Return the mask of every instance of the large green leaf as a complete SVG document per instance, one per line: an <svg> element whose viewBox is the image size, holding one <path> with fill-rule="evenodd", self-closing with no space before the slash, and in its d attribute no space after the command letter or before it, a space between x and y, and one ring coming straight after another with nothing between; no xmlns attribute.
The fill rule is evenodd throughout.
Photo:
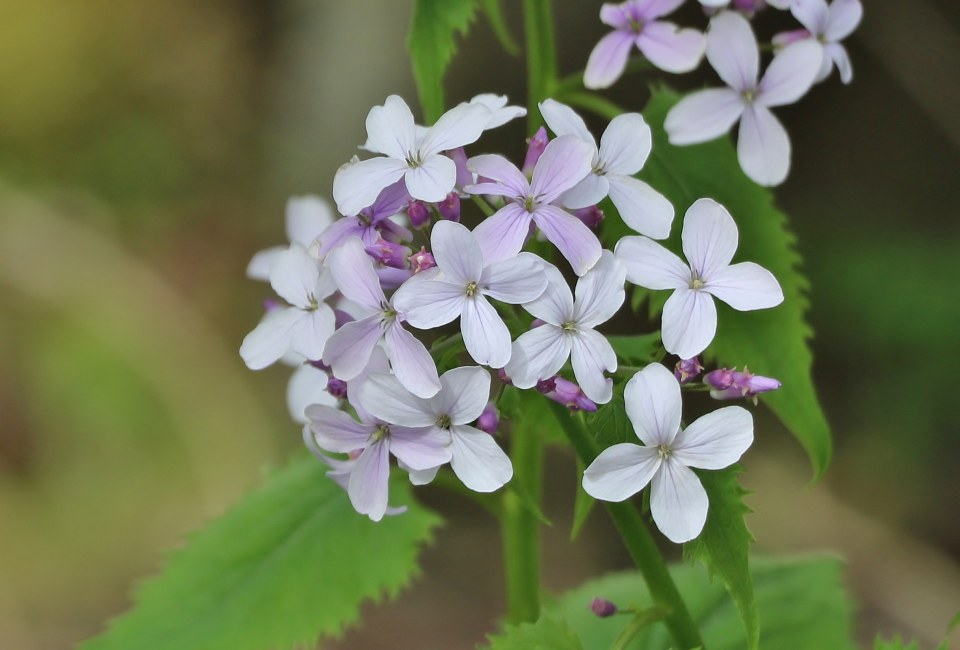
<svg viewBox="0 0 960 650"><path fill-rule="evenodd" d="M443 75L456 50L455 33L464 35L475 15L478 0L416 0L413 18L407 44L411 56L414 78L416 83L425 120L429 124L435 122L444 111Z"/></svg>
<svg viewBox="0 0 960 650"><path fill-rule="evenodd" d="M395 596L418 572L416 558L421 546L431 540L431 530L440 523L438 517L413 503L406 482L398 481L391 486L391 504L408 505L408 512L376 523L354 512L345 493L324 475L324 468L312 458L299 460L272 475L266 483L189 540L187 547L175 553L163 573L139 588L134 609L114 622L107 632L81 646L83 650L168 650L172 648L215 650L269 650L307 646L323 636L336 636L357 619L361 602Z"/></svg>
<svg viewBox="0 0 960 650"><path fill-rule="evenodd" d="M851 607L841 584L841 563L833 557L808 557L791 559L754 558L753 571L757 606L763 625L759 646L766 650L852 650L856 647L852 639ZM545 617L562 620L578 635L585 648L609 648L630 619L627 615L601 619L591 612L589 606L593 598L602 597L622 607L646 608L653 604L642 577L631 571L607 576L587 583L569 592L545 609ZM701 632L706 647L712 650L742 650L749 645L737 611L721 584L711 581L701 566L673 566L671 573ZM665 627L656 624L642 630L627 647L631 650L663 650L674 647Z"/></svg>
<svg viewBox="0 0 960 650"><path fill-rule="evenodd" d="M719 318L717 337L709 349L708 355L725 366L748 366L757 373L778 378L784 384L781 390L765 395L763 399L800 441L808 453L817 477L825 470L831 457L830 431L815 392L811 376L812 356L808 343L812 331L805 321L808 304L808 284L801 272L795 237L788 228L786 216L775 207L772 194L748 179L740 170L735 150L728 137L695 146L679 147L669 144L662 127L666 113L679 97L667 89L655 90L645 113L654 137L653 151L641 175L673 203L677 211L677 222L668 245L678 251L682 215L695 200L706 197L715 199L729 210L739 227L740 245L735 259L753 261L770 270L779 280L785 295L784 303L775 309L739 313L718 302Z"/></svg>
<svg viewBox="0 0 960 650"><path fill-rule="evenodd" d="M502 634L488 637L490 643L489 650L582 650L583 646L575 632L568 627L565 623L548 618L542 618L534 623L507 627Z"/></svg>

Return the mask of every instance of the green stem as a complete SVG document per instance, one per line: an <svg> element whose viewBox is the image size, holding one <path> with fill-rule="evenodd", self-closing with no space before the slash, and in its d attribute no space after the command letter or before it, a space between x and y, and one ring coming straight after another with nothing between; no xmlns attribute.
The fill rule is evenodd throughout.
<svg viewBox="0 0 960 650"><path fill-rule="evenodd" d="M503 494L502 525L507 603L507 618L511 624L536 621L540 612L540 523L534 513L525 506L518 492L508 491ZM514 482L521 482L529 497L534 503L539 504L541 499L541 481L543 457L542 442L538 434L532 431L515 431L512 441L511 457L514 469Z"/></svg>
<svg viewBox="0 0 960 650"><path fill-rule="evenodd" d="M472 195L472 199L475 204L479 207L486 217L492 216L495 212L494 208L485 200L479 195Z"/></svg>
<svg viewBox="0 0 960 650"><path fill-rule="evenodd" d="M670 612L664 617L664 622L678 648L685 650L692 648L705 648L698 629L672 579L662 556L637 509L628 502L615 503L605 502L605 506L621 536L631 556L643 577L656 604L661 606ZM562 405L551 403L554 414L582 463L587 466L595 459L599 451L595 442L587 432L581 420L571 415Z"/></svg>
<svg viewBox="0 0 960 650"><path fill-rule="evenodd" d="M528 109L527 117L528 123L528 130L531 135L544 124L538 108L538 103L550 97L556 84L557 70L550 2L549 0L523 0L523 8L527 53Z"/></svg>
<svg viewBox="0 0 960 650"><path fill-rule="evenodd" d="M587 91L579 91L575 92L568 92L559 97L558 99L570 105L584 109L607 119L611 119L627 111L613 102L597 94Z"/></svg>
<svg viewBox="0 0 960 650"><path fill-rule="evenodd" d="M584 68L560 79L552 90L552 94L554 98L558 98L569 92L579 91L584 89L583 82ZM631 57L628 61L624 74L625 76L633 73L644 72L651 70L652 66L646 58L642 57Z"/></svg>

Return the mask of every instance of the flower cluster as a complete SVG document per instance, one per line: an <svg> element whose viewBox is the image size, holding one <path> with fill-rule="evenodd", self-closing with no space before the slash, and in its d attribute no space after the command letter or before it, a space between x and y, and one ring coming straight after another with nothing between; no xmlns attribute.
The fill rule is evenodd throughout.
<svg viewBox="0 0 960 650"><path fill-rule="evenodd" d="M673 291L664 308L662 334L665 350L689 361L709 346L717 327L714 297L739 310L770 308L784 299L776 278L753 262L731 263L737 247L738 230L727 210L710 199L700 199L686 210L681 233L685 262L656 242L670 235L675 208L662 194L634 177L651 153L651 132L640 113L627 113L611 121L598 142L570 107L550 99L538 106L553 138L544 129L531 139L522 169L499 154L465 152L484 132L526 113L500 97L485 95L451 109L429 128L417 125L405 101L394 95L368 113L366 150L377 155L348 163L338 171L332 188L340 218L320 198L291 199L286 213L290 244L256 254L247 273L268 282L288 306L272 300L261 322L245 339L239 352L249 367L257 370L280 360L298 366L287 389L291 416L303 423L306 443L346 492L356 510L374 520L402 511L388 507L391 456L416 486L431 482L445 464L467 488L483 493L498 490L512 479L513 467L501 444L502 429L498 402L507 384L535 399L551 399L573 410L594 411L612 401L619 356L601 330L622 309L626 284ZM597 499L622 500L650 483L653 520L670 539L682 542L698 535L706 515L706 495L690 467L715 470L736 461L752 441L752 417L741 407L726 407L680 430L680 383L668 369L654 363L633 375L623 392L627 412L644 446L621 444L604 451L584 474L584 488ZM605 251L595 231L597 203L608 197L625 224L637 233ZM752 375L736 372L722 390L761 391ZM475 202L487 216L476 221L462 208ZM550 261L552 248L564 262L557 266ZM700 374L699 361L684 372Z"/></svg>
<svg viewBox="0 0 960 650"><path fill-rule="evenodd" d="M835 66L844 85L852 82L852 66L842 42L858 27L863 11L861 0L796 0L699 0L711 17L706 34L662 20L681 6L685 0L628 0L621 4L603 4L599 19L615 29L598 42L587 63L583 80L586 88L604 88L613 84L624 72L634 44L645 59L658 68L674 74L694 70L704 56L725 86L695 92L681 100L669 113L665 125L671 144L688 145L712 140L723 135L739 122L737 150L740 164L746 175L761 185L775 186L787 179L792 148L786 130L769 109L797 102L815 83L825 80ZM760 46L748 19L767 7L790 11L803 28L774 35L770 42L776 53L761 76L760 72Z"/></svg>

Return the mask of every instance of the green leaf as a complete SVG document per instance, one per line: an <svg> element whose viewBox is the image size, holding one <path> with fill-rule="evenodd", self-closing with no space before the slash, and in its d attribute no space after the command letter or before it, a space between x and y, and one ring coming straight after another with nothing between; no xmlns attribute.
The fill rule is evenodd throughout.
<svg viewBox="0 0 960 650"><path fill-rule="evenodd" d="M502 634L495 636L488 636L489 643L488 650L583 650L583 646L575 632L564 622L542 617L538 622L507 627Z"/></svg>
<svg viewBox="0 0 960 650"><path fill-rule="evenodd" d="M747 366L759 374L775 377L783 383L783 389L764 396L764 400L807 450L816 476L821 475L831 459L831 438L829 428L816 395L811 375L812 357L808 342L812 332L805 319L808 308L808 282L799 270L801 259L796 249L796 238L788 228L786 216L774 206L772 193L750 181L740 170L735 150L728 137L695 146L678 147L669 144L662 126L666 113L680 96L664 88L654 92L644 115L653 130L654 148L641 177L663 193L677 209L676 225L669 244L678 251L683 212L697 199L707 197L715 199L729 210L739 227L740 241L736 259L753 261L770 270L779 280L785 295L784 303L776 308L750 312L737 312L718 302L719 313L717 337L709 349L717 362L726 366Z"/></svg>
<svg viewBox="0 0 960 650"><path fill-rule="evenodd" d="M734 600L746 632L747 647L753 649L758 647L760 632L759 622L749 564L749 547L754 540L744 521L744 516L751 511L741 500L749 492L742 488L736 478L743 470L738 464L721 471L705 471L697 473L709 497L709 509L706 524L698 537L684 546L684 555L689 559L703 562L711 576L719 576Z"/></svg>
<svg viewBox="0 0 960 650"><path fill-rule="evenodd" d="M753 572L757 606L763 624L760 645L764 650L853 650L857 647L852 640L851 606L841 584L841 562L834 558L821 556L783 559L753 558ZM603 577L576 588L545 609L544 616L562 620L578 635L585 648L610 648L627 623L624 617L598 618L588 609L592 599L600 596L622 607L647 608L654 605L642 577L636 572L624 572ZM744 629L735 606L721 584L710 580L705 569L698 565L672 566L671 573L701 632L705 646L711 650L743 650L747 645ZM633 650L664 650L673 647L670 636L663 625L653 625L640 631L627 647Z"/></svg>
<svg viewBox="0 0 960 650"><path fill-rule="evenodd" d="M456 51L455 34L465 35L475 15L478 0L416 0L407 46L411 56L414 76L426 124L433 124L444 112L443 76L447 67Z"/></svg>
<svg viewBox="0 0 960 650"><path fill-rule="evenodd" d="M483 0L483 9L497 38L506 52L512 56L519 56L520 52L520 47L511 32L504 17L500 0Z"/></svg>
<svg viewBox="0 0 960 650"><path fill-rule="evenodd" d="M166 650L173 648L215 650L269 650L313 645L321 636L336 636L358 619L360 603L394 597L418 572L416 558L421 546L431 540L431 530L440 523L439 517L413 503L406 481L396 481L391 487L391 504L407 505L409 512L374 523L354 511L344 491L324 475L325 468L313 458L296 460L190 539L187 547L174 553L163 573L137 589L135 608L114 622L104 634L81 645L82 650Z"/></svg>
<svg viewBox="0 0 960 650"><path fill-rule="evenodd" d="M604 405L600 405L596 411L585 415L585 422L587 430L593 435L601 449L623 442L637 442L637 437L632 424L627 416L623 394L624 383L614 383L613 397L610 402Z"/></svg>
<svg viewBox="0 0 960 650"><path fill-rule="evenodd" d="M908 643L904 642L898 634L889 640L885 640L878 636L874 641L873 650L921 650L918 644L915 640Z"/></svg>
<svg viewBox="0 0 960 650"><path fill-rule="evenodd" d="M585 469L582 463L578 461L577 466L577 484L575 496L573 519L571 527L570 540L574 541L578 536L594 508L596 504L596 500L585 492L582 487L580 480Z"/></svg>
<svg viewBox="0 0 960 650"><path fill-rule="evenodd" d="M629 361L631 365L647 365L660 359L665 353L662 347L660 331L647 334L627 336L606 336L619 358Z"/></svg>

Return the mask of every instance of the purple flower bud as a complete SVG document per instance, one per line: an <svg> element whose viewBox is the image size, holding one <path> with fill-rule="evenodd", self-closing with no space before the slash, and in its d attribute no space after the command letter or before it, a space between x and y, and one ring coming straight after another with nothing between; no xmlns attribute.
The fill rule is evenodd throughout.
<svg viewBox="0 0 960 650"><path fill-rule="evenodd" d="M267 298L263 300L262 305L264 311L269 312L283 307L283 303L275 298Z"/></svg>
<svg viewBox="0 0 960 650"><path fill-rule="evenodd" d="M590 228L593 229L597 229L600 225L604 218L604 212L596 205L588 206L588 207L575 210L574 215Z"/></svg>
<svg viewBox="0 0 960 650"><path fill-rule="evenodd" d="M419 229L429 224L431 217L431 212L429 208L424 202L417 200L412 200L407 204L406 211L408 216L413 227Z"/></svg>
<svg viewBox="0 0 960 650"><path fill-rule="evenodd" d="M559 376L555 376L539 381L536 386L536 390L555 402L562 404L572 411L580 410L591 412L598 410L596 404L585 395L577 384Z"/></svg>
<svg viewBox="0 0 960 650"><path fill-rule="evenodd" d="M720 368L706 374L703 379L703 383L707 385L714 390L725 390L733 386L735 381L733 369Z"/></svg>
<svg viewBox="0 0 960 650"><path fill-rule="evenodd" d="M674 373L680 384L687 384L698 376L704 369L697 356L690 359L682 359L676 364Z"/></svg>
<svg viewBox="0 0 960 650"><path fill-rule="evenodd" d="M812 35L810 31L806 29L799 29L779 33L774 36L772 40L775 50L779 50L795 42L812 38Z"/></svg>
<svg viewBox="0 0 960 650"><path fill-rule="evenodd" d="M533 329L541 326L545 324L546 324L546 322L538 318L536 318L531 322L530 329Z"/></svg>
<svg viewBox="0 0 960 650"><path fill-rule="evenodd" d="M597 597L593 599L590 605L591 611L597 616L601 618L611 617L617 613L618 609L616 605L610 601L602 598Z"/></svg>
<svg viewBox="0 0 960 650"><path fill-rule="evenodd" d="M326 389L329 394L339 399L347 399L347 383L344 381L337 378L330 374L328 380Z"/></svg>
<svg viewBox="0 0 960 650"><path fill-rule="evenodd" d="M367 246L365 250L367 254L382 265L399 269L407 269L407 257L411 252L409 248L396 243L390 242L380 237L372 246Z"/></svg>
<svg viewBox="0 0 960 650"><path fill-rule="evenodd" d="M477 428L491 435L495 433L499 425L499 414L497 409L493 402L488 402L478 419L476 424Z"/></svg>
<svg viewBox="0 0 960 650"><path fill-rule="evenodd" d="M459 222L461 210L460 199L458 192L450 192L444 200L436 204L438 211L443 219L451 221Z"/></svg>
<svg viewBox="0 0 960 650"><path fill-rule="evenodd" d="M497 376L501 382L507 385L512 385L512 381L510 377L506 373L504 368L497 369Z"/></svg>
<svg viewBox="0 0 960 650"><path fill-rule="evenodd" d="M454 161L456 168L456 177L455 186L460 189L467 185L474 184L473 175L467 167L467 155L463 147L459 147L448 151L445 154Z"/></svg>
<svg viewBox="0 0 960 650"><path fill-rule="evenodd" d="M411 268L415 274L425 270L437 266L433 256L430 252L426 251L425 247L421 247L420 251L416 252L408 258Z"/></svg>
<svg viewBox="0 0 960 650"><path fill-rule="evenodd" d="M546 129L541 126L536 133L528 141L528 147L522 169L522 173L529 178L531 177L535 166L549 141Z"/></svg>
<svg viewBox="0 0 960 650"><path fill-rule="evenodd" d="M714 389L709 392L712 398L719 400L725 400L751 398L756 402L757 395L779 389L782 383L775 379L753 374L745 367L743 372L721 369L708 374L704 379L704 383ZM726 386L726 375L718 375L719 380L708 381L709 376L720 372L729 374L730 383Z"/></svg>

